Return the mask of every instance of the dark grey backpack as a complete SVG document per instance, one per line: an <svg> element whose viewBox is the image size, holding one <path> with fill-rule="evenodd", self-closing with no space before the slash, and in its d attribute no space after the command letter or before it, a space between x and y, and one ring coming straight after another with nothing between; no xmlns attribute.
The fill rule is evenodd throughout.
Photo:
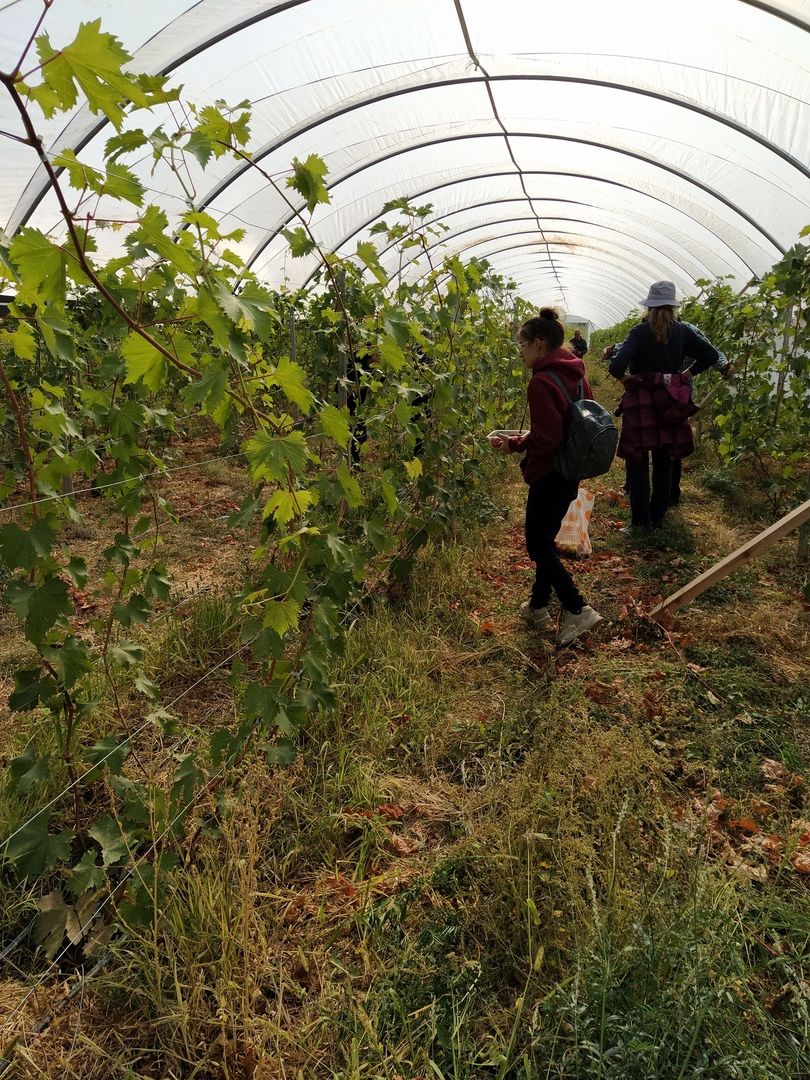
<svg viewBox="0 0 810 1080"><path fill-rule="evenodd" d="M577 398L573 399L558 376L547 370L546 374L553 380L569 404L564 440L554 454L554 469L567 480L577 481L601 475L609 470L615 456L618 440L618 432L610 412L597 402L583 397L584 389L582 379L577 386Z"/></svg>

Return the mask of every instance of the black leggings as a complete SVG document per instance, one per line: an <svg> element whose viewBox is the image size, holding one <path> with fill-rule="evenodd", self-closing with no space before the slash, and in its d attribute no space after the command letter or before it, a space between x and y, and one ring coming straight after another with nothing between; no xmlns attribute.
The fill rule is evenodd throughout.
<svg viewBox="0 0 810 1080"><path fill-rule="evenodd" d="M669 506L670 500L672 473L672 463L669 450L660 448L645 452L641 461L628 460L626 464L631 508L631 523L636 526L658 525L663 519ZM650 472L649 461L652 456L652 491L650 485Z"/></svg>
<svg viewBox="0 0 810 1080"><path fill-rule="evenodd" d="M536 573L530 603L536 609L548 606L552 589L556 592L563 609L576 614L580 612L585 603L572 578L557 553L555 539L570 503L576 498L578 487L576 482L567 481L554 472L530 484L526 507L525 535L527 552L536 565Z"/></svg>

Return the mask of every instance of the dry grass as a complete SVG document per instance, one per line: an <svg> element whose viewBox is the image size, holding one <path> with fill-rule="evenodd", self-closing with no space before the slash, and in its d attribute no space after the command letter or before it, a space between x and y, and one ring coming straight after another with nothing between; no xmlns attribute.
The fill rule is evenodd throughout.
<svg viewBox="0 0 810 1080"><path fill-rule="evenodd" d="M61 984L48 983L48 999L25 1013L16 1060L19 1077L135 1077L387 1080L567 1077L742 1076L765 1080L810 1075L807 1051L808 878L791 863L803 835L794 825L810 815L799 775L810 766L806 737L810 626L791 540L689 608L665 635L641 616L656 596L677 588L757 530L703 490L692 468L683 511L654 548L623 541L619 470L597 486L593 559L574 566L574 574L610 623L578 647L557 653L550 636L519 628L514 613L531 580L519 523L524 490L512 482L501 493L509 518L444 548L424 552L407 601L375 604L353 628L335 678L340 701L332 714L315 717L302 736L300 758L286 770L251 761L230 790L198 813L194 844L152 927L130 927L114 946L109 967L39 1036L31 1028ZM234 707L226 680L182 703L183 726L202 733ZM192 670L167 663L179 630L171 626L152 656L169 688L187 686ZM228 632L204 639L206 655L227 648ZM762 770L767 759L783 766L772 780ZM22 982L9 979L4 994L18 996Z"/></svg>

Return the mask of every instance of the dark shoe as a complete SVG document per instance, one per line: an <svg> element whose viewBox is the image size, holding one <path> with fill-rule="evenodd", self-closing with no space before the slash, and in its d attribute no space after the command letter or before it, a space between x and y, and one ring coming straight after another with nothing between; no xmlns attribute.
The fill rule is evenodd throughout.
<svg viewBox="0 0 810 1080"><path fill-rule="evenodd" d="M619 532L624 535L630 536L637 535L641 535L649 531L650 527L649 525L644 525L628 524L620 529Z"/></svg>

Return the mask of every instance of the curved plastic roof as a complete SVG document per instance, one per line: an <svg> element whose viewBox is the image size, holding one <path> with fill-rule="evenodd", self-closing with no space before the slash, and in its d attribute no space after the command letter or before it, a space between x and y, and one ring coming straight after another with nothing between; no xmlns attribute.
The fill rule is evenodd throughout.
<svg viewBox="0 0 810 1080"><path fill-rule="evenodd" d="M331 205L317 207L312 225L323 246L349 255L368 235L386 200L403 196L435 206L434 217L450 226L434 252L486 256L497 270L513 277L528 300L559 303L569 312L602 325L621 319L656 278L669 278L687 292L697 278L730 275L738 284L769 268L810 219L810 0L679 0L677 6L627 0L571 0L554 6L515 0L56 0L43 23L54 46L71 41L80 21L97 18L132 52L137 70L174 74L189 101L252 101L251 149L268 174L287 176L292 158L318 152L328 163ZM198 202L231 228L247 229L241 252L271 286L304 284L317 265L311 258L293 260L279 231L291 221L289 207L255 170L222 157L203 172L190 164ZM58 227L59 211L29 148L4 139L0 170L0 218L9 232L28 222L46 230ZM70 145L94 165L110 132L86 107L71 116L36 122L53 154ZM14 64L42 9L42 0L0 0L0 70ZM186 208L168 169L152 167L151 152L133 164L151 194L174 218ZM0 99L0 130L19 130L9 102ZM415 278L428 268L423 257L402 271ZM392 274L400 269L393 251L382 258ZM172 119L155 109L154 124Z"/></svg>

